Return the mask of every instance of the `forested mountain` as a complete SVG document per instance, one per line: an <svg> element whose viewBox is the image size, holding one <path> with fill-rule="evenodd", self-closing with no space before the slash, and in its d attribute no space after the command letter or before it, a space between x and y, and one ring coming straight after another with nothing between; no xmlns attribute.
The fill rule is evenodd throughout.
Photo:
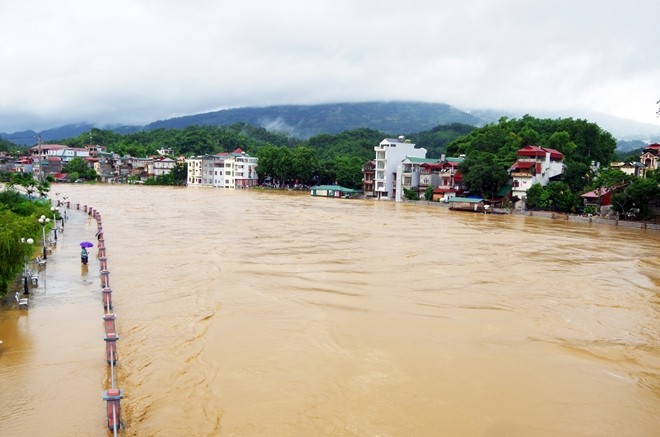
<svg viewBox="0 0 660 437"><path fill-rule="evenodd" d="M457 123L475 126L483 125L487 121L469 114L449 105L440 103L402 102L368 102L364 103L346 103L311 105L288 105L264 107L235 108L156 121L145 126L107 126L102 129L126 135L141 131L149 131L159 129L183 129L190 126L228 126L240 123L262 128L271 132L283 133L294 138L304 140L320 134L338 134L346 131L363 128L389 132L395 135L417 133L432 129L436 126ZM0 136L20 145L32 145L36 143L38 134L46 142L75 137L91 130L93 126L89 122L46 130L38 133L32 130L8 134L0 133Z"/></svg>
<svg viewBox="0 0 660 437"><path fill-rule="evenodd" d="M476 126L485 124L483 120L446 104L413 102L369 102L365 103L345 103L314 105L289 105L258 108L246 108L230 109L155 122L145 126L145 129L164 128L181 128L192 125L206 126L211 125L220 126L243 122L255 126L262 127L270 131L283 132L295 138L306 139L318 134L338 134L345 131L363 128L372 129L396 134L413 133L429 130L439 125L458 123Z"/></svg>
<svg viewBox="0 0 660 437"><path fill-rule="evenodd" d="M521 118L525 113L487 109L464 112L448 104L398 101L392 102L341 103L310 105L287 105L263 107L234 108L156 121L143 126L93 125L89 123L72 124L38 132L30 130L9 134L0 132L0 136L18 145L35 145L38 136L45 142L57 141L63 138L72 138L89 131L94 126L125 135L141 131L160 129L183 129L190 126L228 126L240 123L262 128L268 131L284 133L294 138L304 140L320 134L337 134L345 131L364 128L387 132L397 136L401 134L409 135L431 130L437 126L458 123L477 127L496 122L503 116L510 118ZM566 117L579 118L595 122L619 139L642 138L646 141L660 141L660 130L657 126L596 114L544 114L537 111L533 115L539 118L557 118Z"/></svg>

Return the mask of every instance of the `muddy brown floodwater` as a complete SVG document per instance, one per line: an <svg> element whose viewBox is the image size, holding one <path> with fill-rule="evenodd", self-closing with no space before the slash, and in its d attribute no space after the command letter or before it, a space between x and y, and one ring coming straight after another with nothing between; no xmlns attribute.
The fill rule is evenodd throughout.
<svg viewBox="0 0 660 437"><path fill-rule="evenodd" d="M79 204L94 206L102 215L119 340L118 386L123 389L124 436L659 436L660 428L660 232L523 217L457 213L444 208L388 202L315 198L305 194L160 187L62 185L55 188ZM109 379L104 353L99 261L93 256L87 272L79 266L78 240L94 238L95 227L82 212L69 211L70 218L26 311L5 299L0 317L0 435L106 435L103 394Z"/></svg>

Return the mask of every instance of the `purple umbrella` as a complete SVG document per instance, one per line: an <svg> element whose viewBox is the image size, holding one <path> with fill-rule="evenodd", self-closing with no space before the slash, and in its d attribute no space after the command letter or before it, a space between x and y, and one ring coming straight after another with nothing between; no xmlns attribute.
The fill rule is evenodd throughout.
<svg viewBox="0 0 660 437"><path fill-rule="evenodd" d="M88 241L84 241L80 243L80 246L85 248L89 248L93 247L93 243L92 243Z"/></svg>

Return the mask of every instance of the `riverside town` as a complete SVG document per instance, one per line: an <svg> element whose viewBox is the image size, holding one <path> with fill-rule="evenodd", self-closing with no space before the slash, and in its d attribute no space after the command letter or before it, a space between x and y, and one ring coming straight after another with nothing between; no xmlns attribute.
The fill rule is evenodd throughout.
<svg viewBox="0 0 660 437"><path fill-rule="evenodd" d="M595 434L631 429L636 436L655 429L655 330L646 327L657 320L651 301L657 292L657 232L660 228L660 143L645 144L638 150L616 155L612 136L584 121L547 121L527 118L476 128L452 125L414 139L364 129L297 142L257 131L247 138L230 129L192 128L184 131L145 133L128 138L100 130L69 140L20 148L4 143L0 156L0 359L6 374L0 380L21 413L19 420L1 420L11 435L84 428L79 434L152 435L171 427L177 435L296 435L296 429L315 430L320 416L333 425L338 417L368 417L376 409L393 430L464 429L466 423L490 430L489 419L438 414L445 402L454 402L457 411L471 411L474 404L499 416L527 407L531 397L562 414L527 412L518 416L519 429L575 429L581 426L563 418L577 407L582 415L600 414L595 402L616 406L592 425ZM420 429L389 417L402 409L411 417L431 406ZM34 411L50 420L29 421L23 411ZM503 407L499 399L504 389L516 392Z"/></svg>
<svg viewBox="0 0 660 437"><path fill-rule="evenodd" d="M228 189L269 189L308 190L314 196L402 201L437 202L452 209L491 213L524 213L546 211L561 217L568 215L587 216L596 219L657 223L660 218L660 191L658 187L658 163L660 159L660 143L651 143L625 153L616 151L614 138L596 125L582 120L540 120L527 116L520 120L501 119L499 123L477 129L459 124L439 127L443 141L427 133L419 134L420 144L404 136L382 138L380 132L364 129L331 136L312 137L308 141L292 142L291 138L273 135L267 140L259 137L264 133L256 129L247 139L229 128L208 128L192 127L185 130L122 136L97 129L59 144L38 143L27 149L13 147L5 140L0 152L0 176L11 186L22 186L28 195L44 195L43 183L91 183L203 186ZM105 143L91 143L94 136L104 139Z"/></svg>

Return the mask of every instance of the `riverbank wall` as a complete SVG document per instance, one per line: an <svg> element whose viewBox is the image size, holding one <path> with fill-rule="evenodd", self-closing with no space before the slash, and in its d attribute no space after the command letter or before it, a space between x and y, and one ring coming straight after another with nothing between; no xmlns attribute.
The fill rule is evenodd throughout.
<svg viewBox="0 0 660 437"><path fill-rule="evenodd" d="M660 223L633 221L614 219L608 219L598 216L588 216L555 212L548 211L528 210L521 211L513 209L501 215L518 215L538 217L556 220L562 220L579 223L605 225L635 229L643 229L655 231L660 231ZM448 204L441 202L403 200L402 203L448 208Z"/></svg>
<svg viewBox="0 0 660 437"><path fill-rule="evenodd" d="M660 231L660 224L645 222L631 221L615 219L608 219L597 216L587 216L553 212L545 211L535 211L530 210L526 211L515 211L511 214L541 217L556 220L564 220L572 222L608 225L629 228L654 230L655 231Z"/></svg>

